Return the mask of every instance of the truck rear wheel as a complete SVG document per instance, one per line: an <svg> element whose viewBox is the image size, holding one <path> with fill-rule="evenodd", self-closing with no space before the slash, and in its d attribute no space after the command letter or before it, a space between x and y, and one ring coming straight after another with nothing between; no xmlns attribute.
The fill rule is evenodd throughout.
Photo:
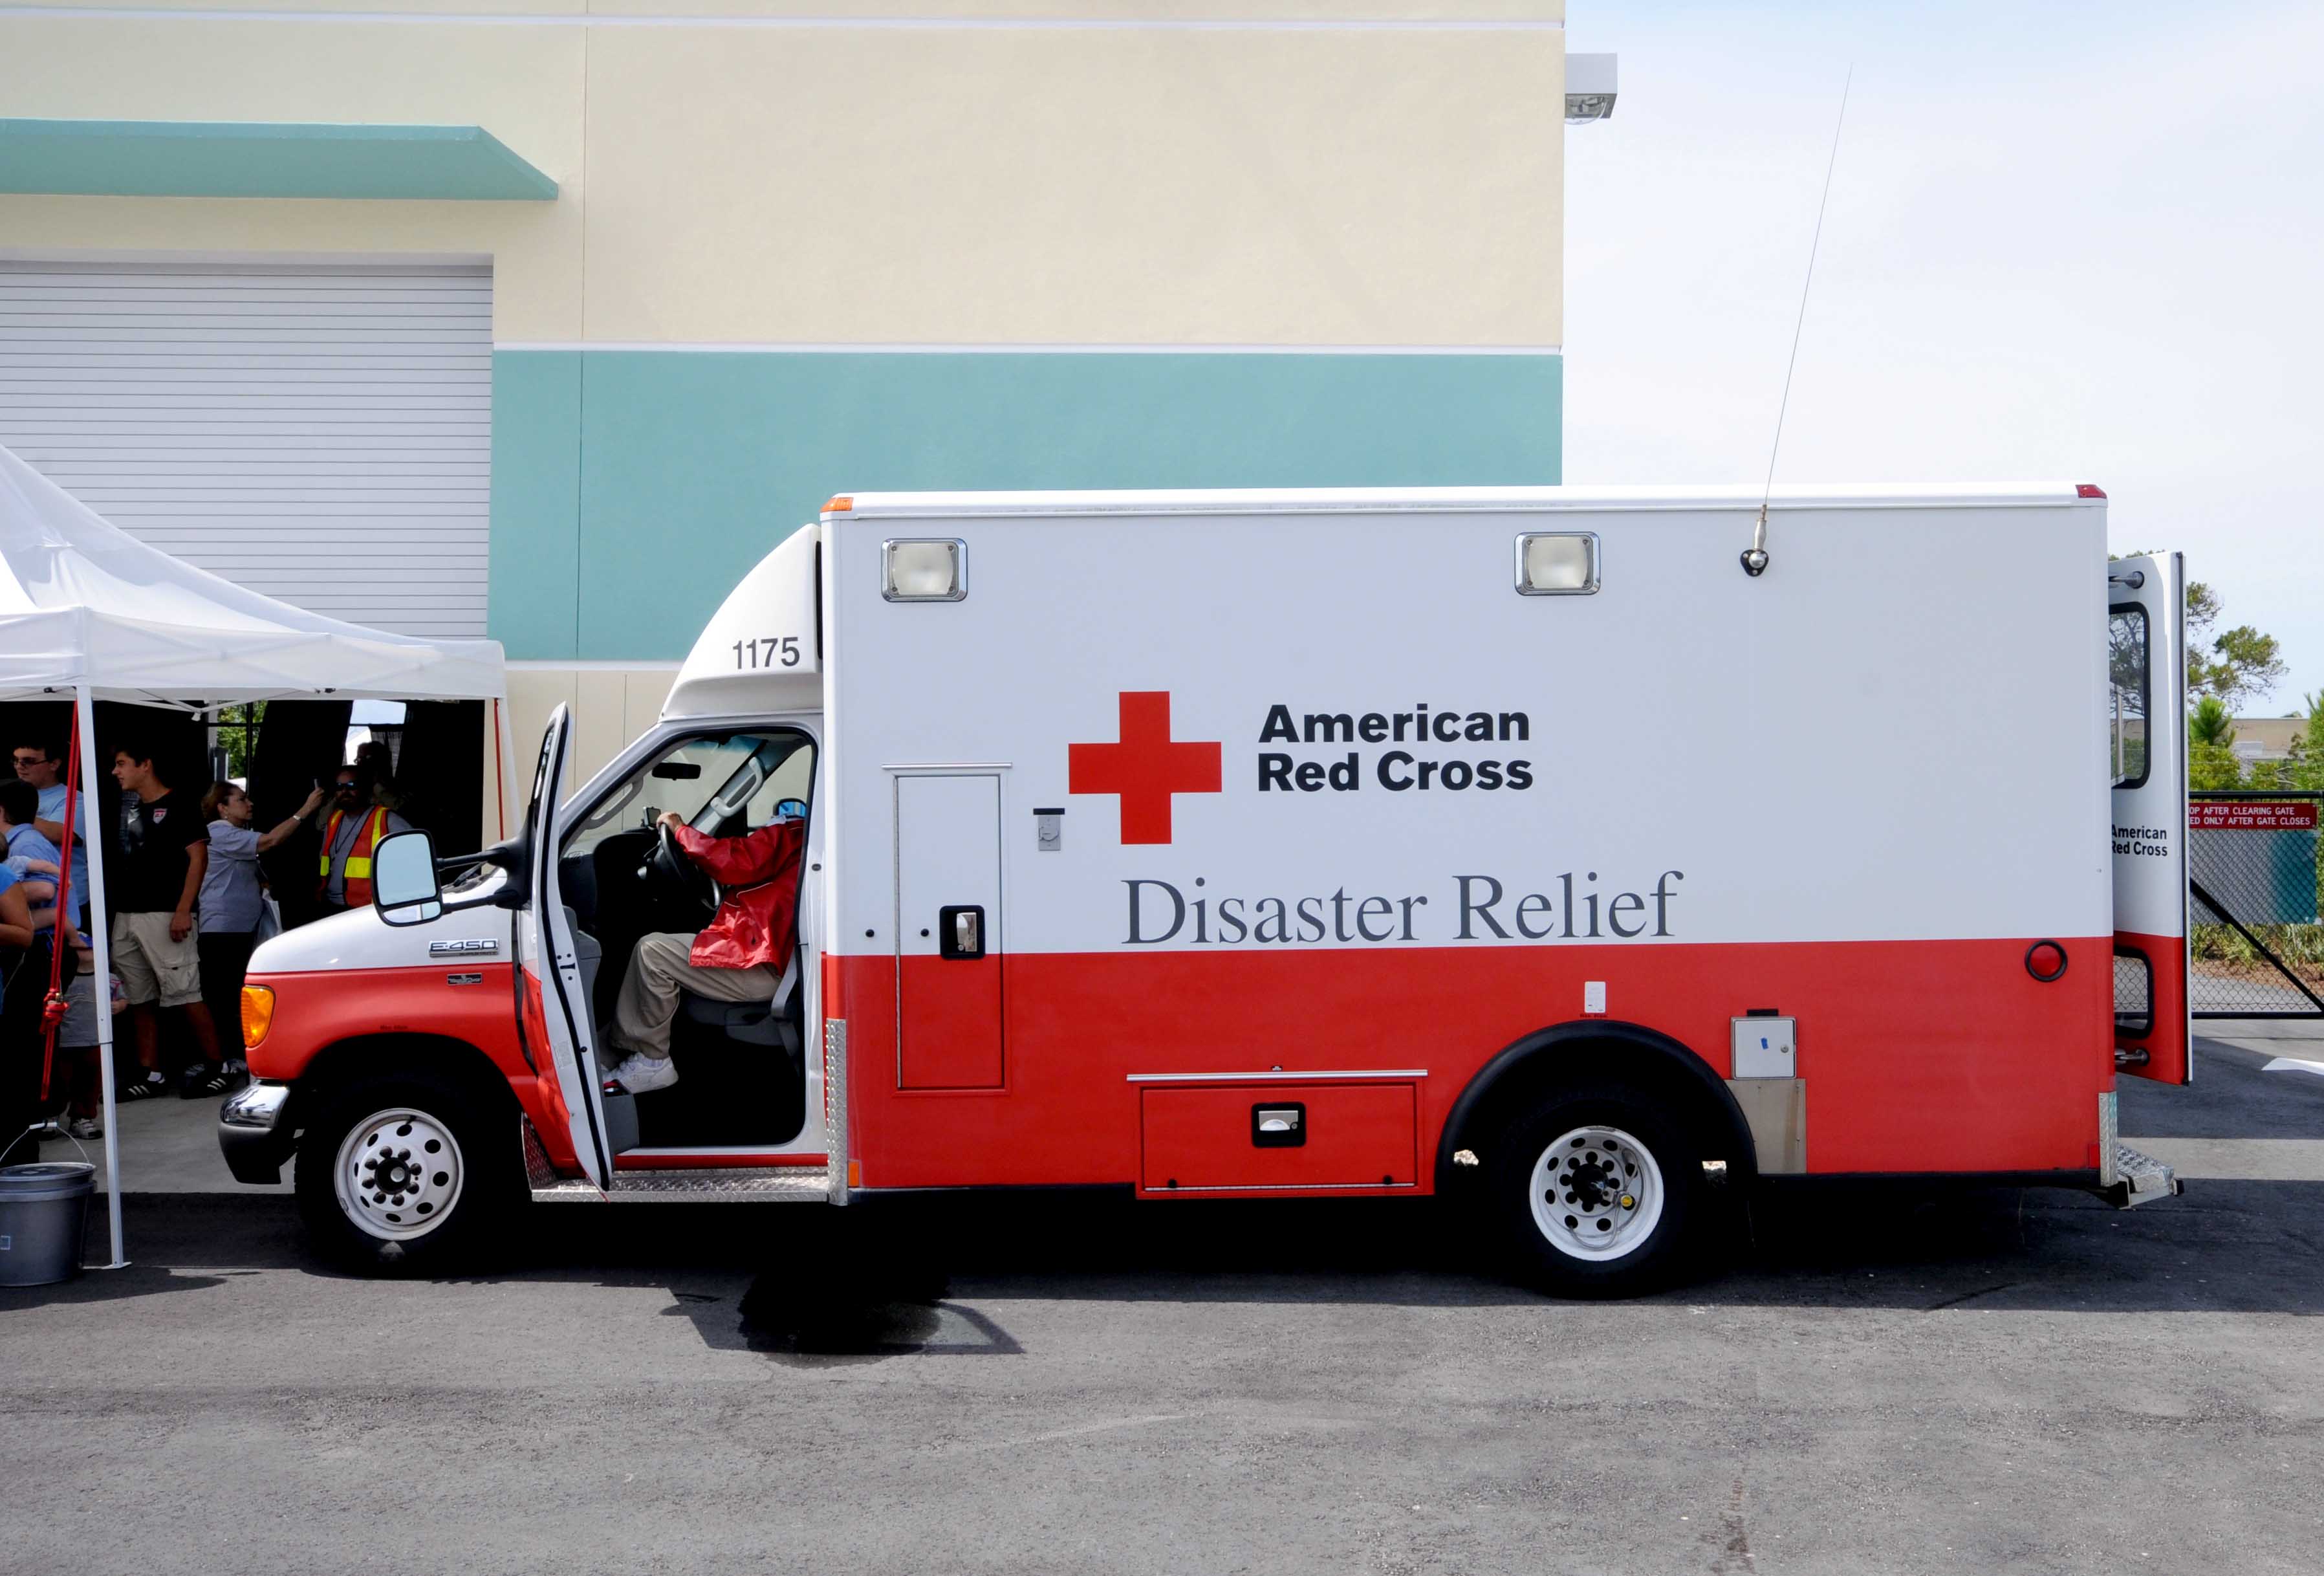
<svg viewBox="0 0 2324 1576"><path fill-rule="evenodd" d="M319 1248L337 1263L370 1275L420 1273L469 1256L489 1241L521 1193L512 1135L487 1120L482 1103L455 1081L422 1072L401 1072L364 1078L330 1093L317 1120L305 1126L299 1143L295 1191L302 1219Z"/></svg>
<svg viewBox="0 0 2324 1576"><path fill-rule="evenodd" d="M1692 1265L1704 1218L1702 1159L1683 1124L1671 1118L1652 1096L1614 1080L1592 1080L1548 1092L1503 1129L1487 1163L1491 1208L1513 1275L1558 1296L1607 1297L1634 1294L1670 1283Z"/></svg>

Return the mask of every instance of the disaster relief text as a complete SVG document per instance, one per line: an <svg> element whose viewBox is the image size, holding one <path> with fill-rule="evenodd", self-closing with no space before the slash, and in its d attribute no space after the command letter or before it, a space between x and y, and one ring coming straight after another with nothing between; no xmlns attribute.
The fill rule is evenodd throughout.
<svg viewBox="0 0 2324 1576"><path fill-rule="evenodd" d="M1204 876L1185 884L1153 877L1126 879L1127 944L1268 945L1670 938L1673 905L1684 873L1667 869L1645 891L1601 890L1596 871L1563 873L1536 891L1521 892L1488 875L1457 875L1434 907L1425 894L1351 895L1343 885L1326 896L1226 895L1212 890Z"/></svg>

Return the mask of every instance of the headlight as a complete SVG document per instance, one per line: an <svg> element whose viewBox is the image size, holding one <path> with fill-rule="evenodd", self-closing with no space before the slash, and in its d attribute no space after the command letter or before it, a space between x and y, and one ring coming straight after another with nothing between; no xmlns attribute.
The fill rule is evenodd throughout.
<svg viewBox="0 0 2324 1576"><path fill-rule="evenodd" d="M269 1030L275 1005L275 993L268 987L247 984L242 987L240 1012L243 1041L245 1047L255 1047L263 1042Z"/></svg>

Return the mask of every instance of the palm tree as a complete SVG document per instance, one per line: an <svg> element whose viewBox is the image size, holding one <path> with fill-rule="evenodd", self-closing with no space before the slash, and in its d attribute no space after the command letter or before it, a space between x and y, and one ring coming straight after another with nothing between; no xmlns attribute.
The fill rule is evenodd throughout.
<svg viewBox="0 0 2324 1576"><path fill-rule="evenodd" d="M2236 736L2232 715L2218 698L2206 695L2199 700L2189 717L2189 785L2196 789L2224 789L2238 786L2242 769L2232 750Z"/></svg>
<svg viewBox="0 0 2324 1576"><path fill-rule="evenodd" d="M2236 736L2232 718L2223 702L2212 696L2204 696L2199 701L2190 716L2190 731L2191 742L2200 745L2232 747Z"/></svg>

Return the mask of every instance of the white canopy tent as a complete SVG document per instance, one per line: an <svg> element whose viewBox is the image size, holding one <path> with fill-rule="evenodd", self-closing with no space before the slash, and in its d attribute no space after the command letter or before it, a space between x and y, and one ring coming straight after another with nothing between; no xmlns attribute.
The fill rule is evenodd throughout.
<svg viewBox="0 0 2324 1576"><path fill-rule="evenodd" d="M99 699L196 711L224 704L281 699L477 700L494 701L503 800L512 764L502 648L489 640L431 641L383 632L323 616L249 590L137 541L77 501L5 448L0 448L0 700L74 699L83 792L92 792L97 770L93 734L93 703ZM124 1265L109 991L93 992L97 1010L113 1267ZM94 977L104 980L109 969L102 835L87 839Z"/></svg>

